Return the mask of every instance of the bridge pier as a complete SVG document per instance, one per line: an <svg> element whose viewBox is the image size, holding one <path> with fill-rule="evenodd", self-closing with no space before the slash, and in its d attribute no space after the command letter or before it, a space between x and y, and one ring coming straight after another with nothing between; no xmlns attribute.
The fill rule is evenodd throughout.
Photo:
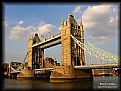
<svg viewBox="0 0 121 91"><path fill-rule="evenodd" d="M51 72L50 79L88 79L93 80L92 69L75 69L74 66L70 65L66 66L54 66L53 68L53 72Z"/></svg>
<svg viewBox="0 0 121 91"><path fill-rule="evenodd" d="M84 79L82 78L87 79L93 80L92 69L88 68L90 69L75 69L75 78L81 78Z"/></svg>
<svg viewBox="0 0 121 91"><path fill-rule="evenodd" d="M16 79L18 74L20 73L11 73L9 78Z"/></svg>
<svg viewBox="0 0 121 91"><path fill-rule="evenodd" d="M34 70L28 69L21 69L20 73L17 75L17 78L33 78L34 76Z"/></svg>

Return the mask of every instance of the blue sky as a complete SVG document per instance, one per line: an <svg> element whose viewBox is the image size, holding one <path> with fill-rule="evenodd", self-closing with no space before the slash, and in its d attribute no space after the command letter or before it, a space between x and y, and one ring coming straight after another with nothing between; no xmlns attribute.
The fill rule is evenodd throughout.
<svg viewBox="0 0 121 91"><path fill-rule="evenodd" d="M86 39L94 45L114 54L118 55L118 33L119 35L118 26L118 8L119 4L115 3L107 3L109 4L103 3L83 3L85 4L78 3L72 4L74 3L58 4L60 3L52 4L47 3L33 4L29 4L25 3L20 4L14 3L3 3L3 8L4 12L3 16L4 32L5 36L4 37L4 44L5 48L4 53L4 62L6 62L10 63L11 61L15 61L22 62L27 52L27 44L28 38L32 36L36 31L39 35L43 35L47 38L51 36L51 35L46 32L50 31L52 35L54 35L60 33L59 29L62 18L63 16L64 20L67 20L68 14L72 13L75 17L79 25L80 21L80 20L82 16L82 21L84 26L85 36ZM49 57L56 58L60 63L61 61L61 44L59 45L45 49L45 57ZM42 39L41 36L40 39Z"/></svg>

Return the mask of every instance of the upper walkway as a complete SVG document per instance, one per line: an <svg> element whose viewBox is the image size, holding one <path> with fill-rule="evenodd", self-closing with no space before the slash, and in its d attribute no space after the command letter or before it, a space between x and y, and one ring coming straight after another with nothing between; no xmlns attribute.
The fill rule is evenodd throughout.
<svg viewBox="0 0 121 91"><path fill-rule="evenodd" d="M61 44L61 34L56 34L58 35L51 36L50 38L42 40L41 42L37 43L32 45L32 47L34 47L38 46L43 49L56 45Z"/></svg>

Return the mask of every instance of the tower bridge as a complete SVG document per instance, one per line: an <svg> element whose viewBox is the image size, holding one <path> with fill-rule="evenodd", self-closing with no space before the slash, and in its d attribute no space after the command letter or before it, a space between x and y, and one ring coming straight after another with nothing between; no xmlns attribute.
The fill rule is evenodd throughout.
<svg viewBox="0 0 121 91"><path fill-rule="evenodd" d="M34 38L29 39L28 44L28 65L32 68L30 69L34 69L36 68L34 64L35 63L39 65L38 68L43 68L43 64L42 60L44 59L44 49L46 49L46 48L60 44L62 45L62 65L84 65L84 49L80 48L74 41L71 37L70 35L72 34L73 35L83 43L84 43L84 39L82 39L84 36L83 26L82 21L79 26L71 13L70 15L69 13L68 18L68 20L66 21L62 20L61 25L61 30L60 34L50 37L52 38L45 39L41 41L38 36L38 34L35 34Z"/></svg>
<svg viewBox="0 0 121 91"><path fill-rule="evenodd" d="M31 70L38 71L45 70L43 62L44 58L44 49L60 44L61 44L62 50L62 59L61 64L63 65L59 66L53 65L53 68L50 69L52 70L51 73L50 78L92 78L92 68L107 67L112 67L116 66L119 67L118 64L106 65L90 65L90 66L85 65L85 52L89 53L92 56L96 59L98 58L102 60L109 61L114 61L118 62L118 60L119 60L117 56L103 50L91 44L87 41L83 41L85 40L84 35L84 33L82 21L81 20L80 25L78 25L73 15L69 13L67 21L63 20L62 21L60 27L60 33L49 38L48 39L40 40L38 34L35 34L35 36L31 38L29 38L28 43L28 66L29 66ZM87 43L87 45L84 44ZM48 67L47 71L49 69ZM94 59L93 61L95 61Z"/></svg>

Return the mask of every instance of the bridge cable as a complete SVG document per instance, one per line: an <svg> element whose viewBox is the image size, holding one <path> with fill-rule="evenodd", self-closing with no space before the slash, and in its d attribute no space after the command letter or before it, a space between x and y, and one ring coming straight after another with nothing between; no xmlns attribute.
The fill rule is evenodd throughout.
<svg viewBox="0 0 121 91"><path fill-rule="evenodd" d="M93 56L98 57L98 58L106 60L111 62L112 59L116 61L117 63L118 61L119 58L115 55L101 49L95 46L90 43L85 39L86 43L88 44L86 45L82 43L78 40L72 35L71 34L72 39L83 49L84 49L90 54Z"/></svg>

